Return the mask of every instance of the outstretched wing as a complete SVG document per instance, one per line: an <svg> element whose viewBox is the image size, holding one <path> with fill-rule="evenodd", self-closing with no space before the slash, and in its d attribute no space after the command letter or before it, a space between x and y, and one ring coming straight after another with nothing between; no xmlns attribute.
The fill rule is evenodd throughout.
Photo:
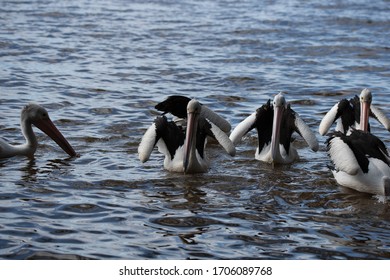
<svg viewBox="0 0 390 280"><path fill-rule="evenodd" d="M257 109L255 113L254 113L249 116L239 124L237 126L231 133L230 138L235 145L240 141L243 136L256 127L258 133L258 137L259 151L263 149L264 145L270 143L272 135L273 110L269 99L266 104Z"/></svg>
<svg viewBox="0 0 390 280"><path fill-rule="evenodd" d="M319 144L317 139L315 135L309 127L300 117L298 113L294 112L295 114L295 122L296 132L300 134L306 142L311 149L316 152L319 148Z"/></svg>
<svg viewBox="0 0 390 280"><path fill-rule="evenodd" d="M185 135L182 129L173 122L168 122L166 116L162 116L156 118L154 122L147 130L142 138L141 142L138 149L139 158L141 162L146 162L149 158L156 143L160 140L164 141L166 148L167 148L166 155L170 155L172 159L173 158L178 147L182 146L184 143Z"/></svg>
<svg viewBox="0 0 390 280"><path fill-rule="evenodd" d="M236 152L234 145L227 135L219 127L209 120L204 118L199 118L199 121L196 142L196 148L199 154L203 159L204 153L205 143L207 136L211 137L217 140L220 145L232 156L234 156Z"/></svg>
<svg viewBox="0 0 390 280"><path fill-rule="evenodd" d="M371 114L374 118L378 120L386 129L386 130L390 131L390 121L385 114L385 113L375 106L371 104L370 108Z"/></svg>
<svg viewBox="0 0 390 280"><path fill-rule="evenodd" d="M335 122L337 118L336 117L337 115L340 102L339 102L333 106L326 114L321 121L319 127L319 131L320 135L325 135L329 130L329 129L334 122Z"/></svg>
<svg viewBox="0 0 390 280"><path fill-rule="evenodd" d="M323 118L319 126L319 133L324 136L329 130L331 126L337 119L341 117L341 120L344 132L346 132L355 122L355 113L353 108L350 103L347 99L342 99L329 110ZM355 99L350 99L353 100Z"/></svg>
<svg viewBox="0 0 390 280"><path fill-rule="evenodd" d="M234 156L235 156L236 150L234 145L225 132L218 126L209 120L207 118L206 120L210 126L209 127L209 132L208 134L216 139L229 155Z"/></svg>
<svg viewBox="0 0 390 280"><path fill-rule="evenodd" d="M240 141L242 137L255 127L256 119L256 112L249 116L241 122L234 128L229 137L231 141L235 144L236 144Z"/></svg>
<svg viewBox="0 0 390 280"><path fill-rule="evenodd" d="M154 122L147 130L143 136L140 143L138 147L138 154L139 158L142 163L147 161L149 158L154 147L158 140L157 133L156 125Z"/></svg>
<svg viewBox="0 0 390 280"><path fill-rule="evenodd" d="M209 120L217 126L223 131L227 133L231 130L231 126L229 122L218 114L207 107L208 106L202 105L201 113L201 117L205 118Z"/></svg>

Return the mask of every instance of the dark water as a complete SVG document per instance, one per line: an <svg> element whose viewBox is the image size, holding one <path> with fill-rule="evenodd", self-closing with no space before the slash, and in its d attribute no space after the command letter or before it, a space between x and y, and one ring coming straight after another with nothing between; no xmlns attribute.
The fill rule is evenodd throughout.
<svg viewBox="0 0 390 280"><path fill-rule="evenodd" d="M311 259L390 259L390 203L382 198L339 189L332 177L324 144L325 138L318 134L318 125L324 113L339 99L357 94L366 86L374 93L374 103L389 115L390 55L390 1L254 1L137 1L58 1L21 1L2 1L0 9L0 136L14 143L23 142L19 127L20 109L31 100L49 109L50 116L81 156L70 159L43 133L38 134L40 144L34 160L15 158L0 161L0 259L62 258L125 259L218 259L222 258ZM138 162L137 149L141 136L157 114L153 107L168 95L179 94L195 97L227 118L234 126L279 91L287 92L286 97L317 134L321 147L318 153L311 152L298 136L297 141L301 160L289 166L271 166L254 160L256 137L253 133L237 147L237 156L232 159L215 143L208 146L212 164L209 173L197 175L170 174L162 169L162 157L156 150L145 165ZM373 121L372 130L389 146L389 133Z"/></svg>

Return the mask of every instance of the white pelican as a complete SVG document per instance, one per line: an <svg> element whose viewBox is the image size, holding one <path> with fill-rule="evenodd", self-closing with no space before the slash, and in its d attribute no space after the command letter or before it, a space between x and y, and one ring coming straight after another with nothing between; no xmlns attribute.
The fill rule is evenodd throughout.
<svg viewBox="0 0 390 280"><path fill-rule="evenodd" d="M36 104L31 103L24 107L21 112L21 129L26 141L26 143L19 145L11 145L0 138L0 158L7 158L19 155L29 157L33 157L38 145L37 140L32 128L32 124L45 133L51 138L70 156L74 156L77 154L72 147L56 127L50 119L47 111L42 107Z"/></svg>
<svg viewBox="0 0 390 280"><path fill-rule="evenodd" d="M361 91L360 97L356 96L348 101L347 99L343 99L333 106L322 119L319 128L319 132L322 136L326 134L333 123L337 121L336 131L339 131L345 134L349 134L351 132L351 128L360 129L364 131L370 131L370 127L368 121L368 117L371 116L378 120L386 129L390 131L390 121L381 110L372 104L372 92L366 88ZM367 119L366 128L361 125L363 119Z"/></svg>
<svg viewBox="0 0 390 280"><path fill-rule="evenodd" d="M232 131L230 138L234 144L237 144L242 137L256 127L258 134L258 148L256 149L255 158L258 160L271 163L278 163L287 164L292 162L298 158L298 154L295 148L291 144L292 140L292 135L294 131L301 135L313 151L317 151L319 147L318 142L314 134L303 120L299 116L298 114L291 109L289 104L287 105L283 94L280 93L274 97L272 106L270 100L265 104L244 120Z"/></svg>
<svg viewBox="0 0 390 280"><path fill-rule="evenodd" d="M361 192L389 196L390 194L390 158L387 150L383 142L371 133L353 129L348 136L340 132L335 132L327 141L327 152L334 166L332 172L338 184Z"/></svg>
<svg viewBox="0 0 390 280"><path fill-rule="evenodd" d="M165 155L164 168L173 172L196 173L205 172L208 170L209 164L205 154L205 148L208 136L214 137L231 156L235 156L235 147L226 134L207 117L211 116L218 119L222 118L207 108L207 114L201 112L206 109L197 100L193 99L188 102L181 103L186 109L187 120L186 129L172 121L168 121L166 116L157 117L154 122L145 133L138 148L139 158L141 162L146 162L149 158L154 146L157 145L159 151ZM179 113L180 118L184 116ZM158 104L156 107L161 108Z"/></svg>

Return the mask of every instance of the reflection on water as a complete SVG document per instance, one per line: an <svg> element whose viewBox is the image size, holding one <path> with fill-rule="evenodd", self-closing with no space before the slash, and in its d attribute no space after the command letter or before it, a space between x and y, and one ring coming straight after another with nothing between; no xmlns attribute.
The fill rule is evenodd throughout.
<svg viewBox="0 0 390 280"><path fill-rule="evenodd" d="M260 5L255 1L207 1L200 3L188 1L165 1L131 2L121 1L41 1L5 2L0 9L0 47L1 65L0 136L16 144L24 141L19 128L20 109L31 100L46 106L54 122L80 155L71 159L46 136L37 131L39 145L35 159L15 158L0 160L0 257L6 259L213 259L217 258L316 259L386 259L390 257L390 225L389 204L386 199L339 188L332 177L324 144L326 138L317 133L320 119L338 100L358 94L364 86L372 89L375 104L386 111L390 104L387 91L390 76L387 63L389 56L388 1L369 1L310 3L299 1L266 1ZM154 150L149 161L143 164L138 161L137 148L144 131L159 113L154 110L155 104L170 95L179 94L195 97L228 119L233 127L279 91L286 91L286 99L317 134L321 151L313 153L298 134L295 141L301 159L290 166L273 166L254 160L257 136L251 132L237 147L237 155L231 159L214 142L207 145L212 167L207 174L187 175L171 173L163 170L163 156ZM373 132L389 146L389 134L375 121L371 122Z"/></svg>

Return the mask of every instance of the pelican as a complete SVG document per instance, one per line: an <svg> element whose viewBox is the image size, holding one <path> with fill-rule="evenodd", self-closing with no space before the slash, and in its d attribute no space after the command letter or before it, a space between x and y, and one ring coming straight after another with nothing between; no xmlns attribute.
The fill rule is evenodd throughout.
<svg viewBox="0 0 390 280"><path fill-rule="evenodd" d="M235 155L235 147L223 130L211 121L207 116L211 116L218 119L222 118L212 111L199 103L195 98L191 100L183 103L186 109L187 121L185 129L174 121L168 121L165 115L157 117L154 122L147 130L144 135L138 148L139 159L143 163L148 160L155 145L157 145L159 151L165 155L164 164L165 169L172 172L197 173L206 172L209 167L209 162L205 153L205 148L207 141L207 135L215 138L231 157ZM156 108L161 107L157 104ZM180 117L184 117L181 113Z"/></svg>
<svg viewBox="0 0 390 280"><path fill-rule="evenodd" d="M32 124L37 127L51 138L70 156L74 156L77 154L72 147L53 123L49 117L48 112L42 107L34 103L30 103L21 110L21 129L26 141L26 143L19 145L11 145L0 138L0 158L7 158L20 155L21 156L33 157L38 145L37 140L32 128Z"/></svg>
<svg viewBox="0 0 390 280"><path fill-rule="evenodd" d="M343 99L333 106L327 114L323 118L319 127L319 132L322 136L326 134L333 123L337 121L336 131L339 131L345 134L351 134L351 128L360 129L364 131L370 131L370 127L368 121L362 127L363 120L371 116L378 120L386 129L390 131L390 121L381 110L372 104L372 92L366 88L361 91L360 97L356 96L348 101L347 99Z"/></svg>
<svg viewBox="0 0 390 280"><path fill-rule="evenodd" d="M294 112L291 108L289 104L287 106L284 94L280 93L274 97L272 105L270 100L240 123L237 126L231 133L230 138L234 144L237 144L243 136L256 127L258 134L258 146L254 157L258 160L270 163L276 163L289 164L299 158L297 151L291 144L293 140L292 135L294 131L301 135L313 151L317 151L319 147L318 142L314 134L303 120L299 117L298 113Z"/></svg>
<svg viewBox="0 0 390 280"><path fill-rule="evenodd" d="M377 137L370 133L365 131L352 129L350 134L346 135L339 131L332 134L330 138L326 141L328 154L334 166L332 172L338 184L362 192L373 194L390 196L390 158L387 150L383 142Z"/></svg>

